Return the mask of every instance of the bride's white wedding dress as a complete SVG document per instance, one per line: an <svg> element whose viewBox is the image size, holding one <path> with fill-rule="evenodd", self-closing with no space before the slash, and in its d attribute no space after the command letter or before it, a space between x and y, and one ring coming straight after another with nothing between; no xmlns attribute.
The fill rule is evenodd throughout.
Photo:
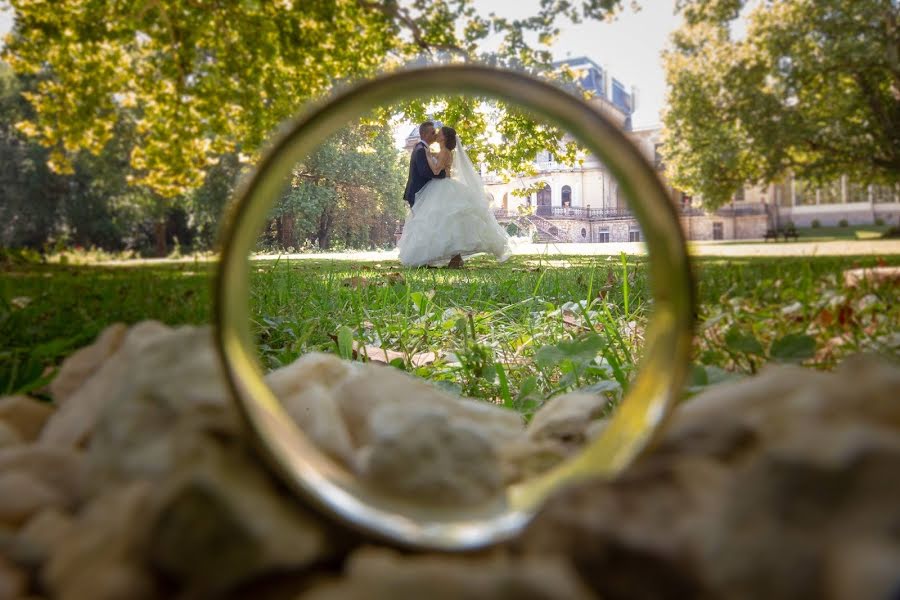
<svg viewBox="0 0 900 600"><path fill-rule="evenodd" d="M446 266L454 255L466 257L482 253L491 253L502 262L510 256L509 236L496 220L488 204L482 181L474 169L460 141L457 143L449 176L444 179L431 179L416 195L414 205L405 222L398 246L400 263L406 266Z"/></svg>

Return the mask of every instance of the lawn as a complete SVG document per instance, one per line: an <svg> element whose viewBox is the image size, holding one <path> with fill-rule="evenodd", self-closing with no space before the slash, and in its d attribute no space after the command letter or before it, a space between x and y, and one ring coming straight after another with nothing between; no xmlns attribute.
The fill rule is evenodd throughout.
<svg viewBox="0 0 900 600"><path fill-rule="evenodd" d="M887 225L862 225L842 227L838 226L830 227L815 227L797 228L798 236L798 241L820 241L843 240L871 240L880 239L883 234L891 228Z"/></svg>
<svg viewBox="0 0 900 600"><path fill-rule="evenodd" d="M269 368L278 367L311 350L335 352L350 358L384 361L467 395L502 403L528 413L548 397L569 389L588 388L617 398L626 387L642 348L643 330L652 308L643 257L516 256L500 267L488 259L472 261L465 270L406 270L391 262L367 263L303 259L254 262L251 316L263 363ZM692 388L757 371L768 360L799 362L814 368L831 368L846 355L865 350L897 356L900 313L895 286L845 288L841 274L846 268L900 263L900 256L884 257L703 259L696 261L699 305ZM39 391L65 355L91 341L108 323L156 319L170 324L207 323L210 318L211 263L198 262L106 267L85 265L5 264L0 285L0 392Z"/></svg>

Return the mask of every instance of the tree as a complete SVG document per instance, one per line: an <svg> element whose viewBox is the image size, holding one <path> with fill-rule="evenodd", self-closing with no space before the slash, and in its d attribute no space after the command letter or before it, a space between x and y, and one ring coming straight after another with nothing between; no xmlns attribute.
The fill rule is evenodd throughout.
<svg viewBox="0 0 900 600"><path fill-rule="evenodd" d="M362 124L346 128L334 135L303 163L294 169L292 181L275 208L274 215L277 219L278 241L282 247L299 246L311 241L320 249L328 249L337 242L344 247L357 247L385 245L393 241L394 223L406 213L402 196L406 173L399 154L395 148L392 133L388 127Z"/></svg>
<svg viewBox="0 0 900 600"><path fill-rule="evenodd" d="M859 184L900 182L900 7L892 0L771 0L759 3L749 12L746 36L737 40L730 27L747 3L743 0L682 0L680 7L686 22L672 37L672 49L665 54L669 99L664 121L665 150L668 175L674 185L701 197L712 208L727 202L743 185L773 182L788 174L819 185L846 175Z"/></svg>
<svg viewBox="0 0 900 600"><path fill-rule="evenodd" d="M21 96L21 83L9 67L0 61L0 246L19 247L23 246L40 247L51 232L55 230L60 217L60 179L52 175L46 166L47 152L42 148L23 139L12 126L27 114L28 107Z"/></svg>
<svg viewBox="0 0 900 600"><path fill-rule="evenodd" d="M164 254L166 237L174 238L178 209L161 203L159 198L142 187L129 185L127 168L130 135L120 130L97 156L85 152L75 157L69 174L54 173L47 167L49 151L16 130L14 124L34 117L33 111L23 97L38 86L34 76L19 77L4 63L0 62L0 246L44 248L51 244L55 246L94 246L110 250L129 248L143 251L155 246L158 254L161 240ZM179 236L183 243L189 238L182 229ZM209 193L206 185L197 190L197 194Z"/></svg>
<svg viewBox="0 0 900 600"><path fill-rule="evenodd" d="M585 0L576 5L566 0L542 0L536 15L515 21L477 13L474 0L321 0L214 2L199 0L150 0L110 3L103 0L12 0L16 23L3 57L20 73L41 76L37 90L27 97L37 117L20 123L19 129L51 149L49 163L56 172L70 172L73 156L83 151L99 154L125 122L136 134L130 151L131 183L143 186L163 198L176 198L200 186L211 167L226 153L238 153L251 162L274 127L308 101L326 94L339 82L363 78L422 57L426 60L482 60L536 71L550 64L548 46L558 33L559 19L603 18L620 5L621 0ZM512 129L517 141L502 152L485 154L489 161L500 155L507 164L531 160L540 142L562 138L515 113L500 128ZM474 118L476 101L450 103L447 114L471 117L464 121L471 144L484 147L486 121ZM498 52L488 55L479 48L491 34L503 38ZM421 105L408 111L417 116L424 111Z"/></svg>

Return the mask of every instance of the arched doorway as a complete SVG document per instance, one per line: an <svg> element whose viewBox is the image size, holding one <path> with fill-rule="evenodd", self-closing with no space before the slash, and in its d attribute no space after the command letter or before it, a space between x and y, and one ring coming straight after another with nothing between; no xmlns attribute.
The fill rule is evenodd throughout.
<svg viewBox="0 0 900 600"><path fill-rule="evenodd" d="M561 194L561 205L564 207L571 207L572 201L572 190L570 186L566 185L562 187Z"/></svg>
<svg viewBox="0 0 900 600"><path fill-rule="evenodd" d="M537 192L536 209L536 214L540 216L547 216L551 215L551 189L549 185L545 183L541 189Z"/></svg>

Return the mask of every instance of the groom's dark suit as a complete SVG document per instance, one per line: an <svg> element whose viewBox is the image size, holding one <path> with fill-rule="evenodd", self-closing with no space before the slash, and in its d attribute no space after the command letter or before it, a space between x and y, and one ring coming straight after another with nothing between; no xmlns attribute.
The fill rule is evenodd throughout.
<svg viewBox="0 0 900 600"><path fill-rule="evenodd" d="M446 173L444 169L438 175L434 175L428 162L427 147L425 143L421 141L415 146L411 156L408 180L404 194L404 199L409 203L410 207L414 206L416 193L422 189L426 183L432 179L441 179L446 177Z"/></svg>

